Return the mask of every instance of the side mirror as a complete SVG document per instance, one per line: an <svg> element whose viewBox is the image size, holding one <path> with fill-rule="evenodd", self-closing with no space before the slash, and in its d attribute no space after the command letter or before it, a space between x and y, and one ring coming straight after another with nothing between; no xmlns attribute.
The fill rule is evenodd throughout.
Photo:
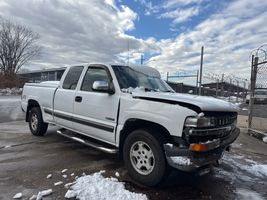
<svg viewBox="0 0 267 200"><path fill-rule="evenodd" d="M93 84L92 89L95 91L101 92L105 93L114 94L115 92L113 88L107 81L94 81Z"/></svg>

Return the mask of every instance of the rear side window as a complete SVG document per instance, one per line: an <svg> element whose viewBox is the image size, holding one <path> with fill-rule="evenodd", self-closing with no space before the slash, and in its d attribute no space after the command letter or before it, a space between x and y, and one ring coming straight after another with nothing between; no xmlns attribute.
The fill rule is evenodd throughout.
<svg viewBox="0 0 267 200"><path fill-rule="evenodd" d="M88 69L85 75L81 88L82 91L93 91L92 88L94 81L105 81L109 82L109 77L106 70L102 68L91 68L93 67L89 68Z"/></svg>
<svg viewBox="0 0 267 200"><path fill-rule="evenodd" d="M76 87L81 74L83 69L83 66L73 66L75 67L71 67L68 72L63 83L63 89L67 89L74 90Z"/></svg>

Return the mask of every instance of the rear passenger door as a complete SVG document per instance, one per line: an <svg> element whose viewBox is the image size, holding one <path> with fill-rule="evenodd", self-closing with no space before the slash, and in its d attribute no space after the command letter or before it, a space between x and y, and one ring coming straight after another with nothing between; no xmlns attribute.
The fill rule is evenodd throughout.
<svg viewBox="0 0 267 200"><path fill-rule="evenodd" d="M75 91L78 84L78 82L84 67L82 66L72 66L74 67L70 67L66 75L62 84L58 89L56 92L54 100L54 119L57 124L67 128L69 128L73 129L72 117L73 113L73 106L75 98Z"/></svg>
<svg viewBox="0 0 267 200"><path fill-rule="evenodd" d="M77 89L76 98L82 98L79 102L75 101L74 106L74 126L76 130L85 134L92 137L114 144L115 140L115 129L117 121L117 116L119 100L119 92L117 91L113 94L111 94L95 91L92 88L94 81L106 81L113 85L112 80L113 80L108 68L106 66L98 65L96 66L89 66L81 83L81 87Z"/></svg>

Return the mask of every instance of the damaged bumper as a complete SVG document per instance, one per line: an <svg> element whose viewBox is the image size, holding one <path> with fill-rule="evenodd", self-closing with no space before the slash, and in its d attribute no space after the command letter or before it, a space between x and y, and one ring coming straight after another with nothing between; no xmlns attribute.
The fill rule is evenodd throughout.
<svg viewBox="0 0 267 200"><path fill-rule="evenodd" d="M164 144L164 148L166 156L167 161L169 165L177 169L184 171L193 171L205 166L209 165L214 163L221 158L223 152L229 145L235 141L238 136L240 132L239 128L235 127L227 137L214 139L210 141L190 144L189 148L180 148L173 144Z"/></svg>

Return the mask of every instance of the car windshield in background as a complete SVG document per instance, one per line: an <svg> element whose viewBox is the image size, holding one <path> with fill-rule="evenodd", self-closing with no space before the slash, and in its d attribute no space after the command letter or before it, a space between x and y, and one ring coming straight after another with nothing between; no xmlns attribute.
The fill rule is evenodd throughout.
<svg viewBox="0 0 267 200"><path fill-rule="evenodd" d="M267 95L267 90L256 90L255 93L255 95Z"/></svg>
<svg viewBox="0 0 267 200"><path fill-rule="evenodd" d="M117 78L121 89L127 89L131 87L133 88L142 87L147 91L164 92L173 92L173 90L162 80L158 77L155 77L147 75L141 72L136 71L133 69L129 67L125 66L112 66L113 69Z"/></svg>

